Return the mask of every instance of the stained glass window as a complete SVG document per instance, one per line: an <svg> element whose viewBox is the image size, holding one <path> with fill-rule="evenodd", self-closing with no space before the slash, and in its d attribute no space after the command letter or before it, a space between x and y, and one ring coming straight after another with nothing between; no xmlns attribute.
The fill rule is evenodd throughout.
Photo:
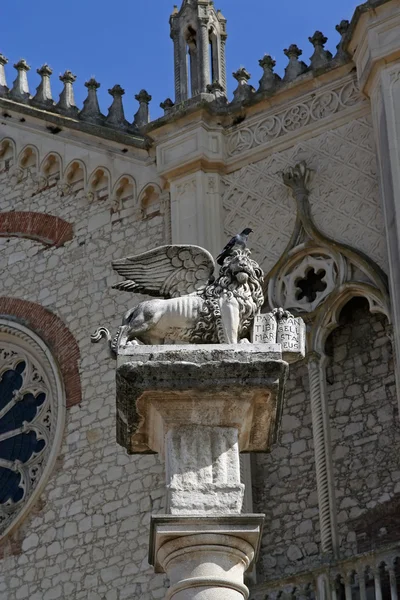
<svg viewBox="0 0 400 600"><path fill-rule="evenodd" d="M58 374L49 352L42 341L24 327L0 320L0 537L11 527L40 491L45 475L49 475L57 447L57 431L61 432L63 421L61 410L64 404L63 390L58 378Z"/></svg>

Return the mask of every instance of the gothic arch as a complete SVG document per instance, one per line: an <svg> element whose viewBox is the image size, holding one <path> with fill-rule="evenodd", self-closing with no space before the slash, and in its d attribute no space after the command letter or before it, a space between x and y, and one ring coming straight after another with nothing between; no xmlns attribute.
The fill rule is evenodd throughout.
<svg viewBox="0 0 400 600"><path fill-rule="evenodd" d="M52 353L56 360L64 383L67 408L80 403L82 397L79 370L80 353L78 345L73 335L60 318L40 305L26 300L7 297L0 297L0 318L4 317L14 321L20 322L38 335L45 343Z"/></svg>
<svg viewBox="0 0 400 600"><path fill-rule="evenodd" d="M40 174L47 178L51 178L58 174L58 179L60 179L62 174L62 159L59 153L51 151L43 159L40 164Z"/></svg>
<svg viewBox="0 0 400 600"><path fill-rule="evenodd" d="M72 159L69 163L65 168L62 179L64 184L71 188L72 191L76 191L75 188L80 185L81 180L83 182L82 189L86 190L87 180L87 172L85 163L79 159Z"/></svg>
<svg viewBox="0 0 400 600"><path fill-rule="evenodd" d="M1 140L0 145L0 170L7 169L13 164L15 163L16 157L16 147L15 142L10 138L6 137Z"/></svg>
<svg viewBox="0 0 400 600"><path fill-rule="evenodd" d="M127 201L131 201L132 206L135 202L136 198L136 184L135 180L132 176L128 175L122 175L117 181L114 185L112 192L112 212L119 212L124 206Z"/></svg>
<svg viewBox="0 0 400 600"><path fill-rule="evenodd" d="M17 163L19 168L24 169L32 169L37 170L39 165L39 152L37 147L31 144L27 144L19 153Z"/></svg>
<svg viewBox="0 0 400 600"><path fill-rule="evenodd" d="M48 246L60 247L73 238L73 229L71 224L59 217L37 212L26 212L12 211L10 212L0 213L0 237L19 237L31 239Z"/></svg>
<svg viewBox="0 0 400 600"><path fill-rule="evenodd" d="M88 182L88 194L91 194L93 196L93 200L105 200L110 197L111 181L111 175L108 169L102 166L97 166L94 170L90 176Z"/></svg>
<svg viewBox="0 0 400 600"><path fill-rule="evenodd" d="M160 212L161 208L160 204L161 200L162 191L159 185L155 183L150 182L142 189L139 195L139 206L142 212L143 218L148 218L154 216Z"/></svg>

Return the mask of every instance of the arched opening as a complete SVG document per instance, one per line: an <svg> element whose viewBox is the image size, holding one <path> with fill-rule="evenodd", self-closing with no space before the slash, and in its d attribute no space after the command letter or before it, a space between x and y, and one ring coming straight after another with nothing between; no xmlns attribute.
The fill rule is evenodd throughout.
<svg viewBox="0 0 400 600"><path fill-rule="evenodd" d="M89 186L89 190L93 195L93 199L97 201L107 200L109 196L109 191L110 179L107 171L103 168L98 168L92 175L90 179Z"/></svg>
<svg viewBox="0 0 400 600"><path fill-rule="evenodd" d="M113 202L111 208L111 213L119 212L129 203L133 204L135 192L135 187L133 179L128 176L123 176L117 183L114 189Z"/></svg>
<svg viewBox="0 0 400 600"><path fill-rule="evenodd" d="M56 154L50 154L43 160L41 169L43 176L47 179L47 183L48 187L52 187L59 181L61 174L61 161L60 157Z"/></svg>
<svg viewBox="0 0 400 600"><path fill-rule="evenodd" d="M389 500L394 493L395 485L390 475L398 469L397 457L400 446L400 430L398 425L395 381L392 346L388 333L388 322L385 315L370 311L370 304L366 298L358 296L350 299L341 310L337 325L326 341L327 368L326 389L329 414L333 479L335 483L338 528L342 551L352 554L371 550L377 544L385 544L384 528L376 534L374 508Z"/></svg>
<svg viewBox="0 0 400 600"><path fill-rule="evenodd" d="M213 83L220 80L219 63L219 49L218 38L213 28L211 28L209 32L209 68L211 83Z"/></svg>
<svg viewBox="0 0 400 600"><path fill-rule="evenodd" d="M15 150L13 142L9 139L3 139L0 145L0 172L8 171L13 164L15 159Z"/></svg>
<svg viewBox="0 0 400 600"><path fill-rule="evenodd" d="M149 184L141 194L140 203L142 214L142 219L149 219L154 217L160 215L161 211L160 198L160 189L154 184Z"/></svg>
<svg viewBox="0 0 400 600"><path fill-rule="evenodd" d="M20 168L25 169L36 169L38 164L38 155L36 149L28 145L21 153L19 159L19 164Z"/></svg>
<svg viewBox="0 0 400 600"><path fill-rule="evenodd" d="M79 161L74 161L68 165L65 174L65 181L67 185L71 187L71 192L76 193L84 189L85 185L85 172L83 164Z"/></svg>
<svg viewBox="0 0 400 600"><path fill-rule="evenodd" d="M196 30L191 26L189 26L186 33L187 60L188 62L187 66L188 78L188 91L190 90L191 97L196 96L199 92L199 66L198 43Z"/></svg>

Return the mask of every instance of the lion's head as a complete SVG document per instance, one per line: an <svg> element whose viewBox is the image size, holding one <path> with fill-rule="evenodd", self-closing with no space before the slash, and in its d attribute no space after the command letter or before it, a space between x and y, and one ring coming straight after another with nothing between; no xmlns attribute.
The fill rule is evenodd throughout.
<svg viewBox="0 0 400 600"><path fill-rule="evenodd" d="M230 256L226 258L216 280L210 283L202 293L205 303L203 312L193 334L192 342L198 342L200 338L204 341L217 343L218 339L215 330L215 321L213 309L213 303L224 294L231 294L238 300L240 313L240 323L239 338L245 337L255 316L259 312L264 302L264 296L262 288L264 273L257 263L251 259L249 250L235 249Z"/></svg>

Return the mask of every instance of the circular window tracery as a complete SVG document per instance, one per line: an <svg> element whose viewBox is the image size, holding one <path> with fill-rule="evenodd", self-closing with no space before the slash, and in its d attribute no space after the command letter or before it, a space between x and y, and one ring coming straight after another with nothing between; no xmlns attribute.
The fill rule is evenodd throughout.
<svg viewBox="0 0 400 600"><path fill-rule="evenodd" d="M65 407L65 395L57 366L49 350L42 340L24 326L4 319L0 319L0 536L5 535L25 516L45 485L59 451L64 427Z"/></svg>

